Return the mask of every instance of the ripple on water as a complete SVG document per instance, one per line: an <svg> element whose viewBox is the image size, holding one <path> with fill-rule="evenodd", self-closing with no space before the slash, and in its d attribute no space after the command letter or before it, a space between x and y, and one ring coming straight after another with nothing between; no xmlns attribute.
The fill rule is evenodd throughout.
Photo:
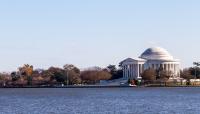
<svg viewBox="0 0 200 114"><path fill-rule="evenodd" d="M200 112L199 108L200 104L199 100L200 98L200 88L106 88L68 89L46 89L27 89L0 89L0 107L1 111L0 114L145 114L191 114L195 114Z"/></svg>

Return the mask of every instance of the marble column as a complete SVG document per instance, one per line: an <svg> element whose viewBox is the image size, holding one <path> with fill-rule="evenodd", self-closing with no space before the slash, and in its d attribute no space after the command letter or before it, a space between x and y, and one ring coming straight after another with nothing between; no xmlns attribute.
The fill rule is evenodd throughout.
<svg viewBox="0 0 200 114"><path fill-rule="evenodd" d="M131 71L132 73L131 68L132 68L130 64L129 71L130 71L129 74L129 78L131 78Z"/></svg>
<svg viewBox="0 0 200 114"><path fill-rule="evenodd" d="M139 64L137 64L137 78L139 78L140 77L139 72Z"/></svg>
<svg viewBox="0 0 200 114"><path fill-rule="evenodd" d="M144 71L144 64L141 64L141 73L145 72Z"/></svg>
<svg viewBox="0 0 200 114"><path fill-rule="evenodd" d="M134 64L132 64L132 78L134 78Z"/></svg>
<svg viewBox="0 0 200 114"><path fill-rule="evenodd" d="M131 77L131 71L132 73L131 68L131 63L129 66L129 80Z"/></svg>
<svg viewBox="0 0 200 114"><path fill-rule="evenodd" d="M178 77L180 77L180 64L178 64Z"/></svg>
<svg viewBox="0 0 200 114"><path fill-rule="evenodd" d="M175 77L177 75L176 70L176 64L174 64L174 71Z"/></svg>
<svg viewBox="0 0 200 114"><path fill-rule="evenodd" d="M178 75L178 64L176 64L176 78Z"/></svg>
<svg viewBox="0 0 200 114"><path fill-rule="evenodd" d="M126 74L125 77L128 78L127 76L128 76L127 68L127 64L125 70L126 68L125 73Z"/></svg>
<svg viewBox="0 0 200 114"><path fill-rule="evenodd" d="M127 64L127 78L129 78L129 66Z"/></svg>
<svg viewBox="0 0 200 114"><path fill-rule="evenodd" d="M171 64L171 70L173 73L173 64Z"/></svg>
<svg viewBox="0 0 200 114"><path fill-rule="evenodd" d="M170 64L168 62L168 71L170 71Z"/></svg>
<svg viewBox="0 0 200 114"><path fill-rule="evenodd" d="M132 78L132 64L130 64L130 73L129 78Z"/></svg>
<svg viewBox="0 0 200 114"><path fill-rule="evenodd" d="M134 65L134 78L138 77L137 76L137 67L135 63Z"/></svg>
<svg viewBox="0 0 200 114"><path fill-rule="evenodd" d="M161 64L163 65L163 69L165 70L165 64Z"/></svg>
<svg viewBox="0 0 200 114"><path fill-rule="evenodd" d="M174 64L170 64L172 65L172 68L171 69L174 74Z"/></svg>
<svg viewBox="0 0 200 114"><path fill-rule="evenodd" d="M125 79L125 64L123 67L123 76Z"/></svg>
<svg viewBox="0 0 200 114"><path fill-rule="evenodd" d="M134 64L132 64L132 78L134 78Z"/></svg>
<svg viewBox="0 0 200 114"><path fill-rule="evenodd" d="M129 68L130 66L128 64L127 69L127 75L128 73L127 78L129 78L129 74L130 74Z"/></svg>
<svg viewBox="0 0 200 114"><path fill-rule="evenodd" d="M126 78L128 78L128 64L126 67Z"/></svg>
<svg viewBox="0 0 200 114"><path fill-rule="evenodd" d="M123 78L125 78L125 66L123 66Z"/></svg>
<svg viewBox="0 0 200 114"><path fill-rule="evenodd" d="M130 63L129 72L130 70L129 77L130 79L131 77L132 67Z"/></svg>
<svg viewBox="0 0 200 114"><path fill-rule="evenodd" d="M166 65L166 71L168 71L168 64L166 62L165 67Z"/></svg>

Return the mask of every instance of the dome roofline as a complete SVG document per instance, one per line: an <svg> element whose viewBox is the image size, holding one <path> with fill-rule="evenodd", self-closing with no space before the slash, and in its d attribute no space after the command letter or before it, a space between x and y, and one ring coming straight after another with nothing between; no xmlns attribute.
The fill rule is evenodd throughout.
<svg viewBox="0 0 200 114"><path fill-rule="evenodd" d="M160 60L173 61L174 60L173 55L172 57L170 53L169 55L169 52L163 48L159 47L153 47L146 49L141 55L140 57L139 55L139 58L149 60Z"/></svg>

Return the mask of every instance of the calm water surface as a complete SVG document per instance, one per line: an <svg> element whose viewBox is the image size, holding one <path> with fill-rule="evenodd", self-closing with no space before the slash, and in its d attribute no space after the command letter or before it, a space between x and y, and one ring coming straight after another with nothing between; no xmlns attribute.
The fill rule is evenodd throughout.
<svg viewBox="0 0 200 114"><path fill-rule="evenodd" d="M200 114L200 88L92 88L76 89L56 88L54 89L0 89L0 114Z"/></svg>

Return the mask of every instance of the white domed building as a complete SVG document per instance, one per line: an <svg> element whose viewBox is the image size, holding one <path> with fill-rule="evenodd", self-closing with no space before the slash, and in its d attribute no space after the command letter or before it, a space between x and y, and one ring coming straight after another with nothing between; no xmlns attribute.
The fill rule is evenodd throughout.
<svg viewBox="0 0 200 114"><path fill-rule="evenodd" d="M168 51L162 48L158 47L151 47L153 48L149 48L143 52L140 57L135 59L131 58L128 58L119 63L122 66L123 70L123 78L128 79L141 79L141 75L144 71L145 70L151 68L156 70L160 68L161 68L166 71L170 71L172 74L172 79L179 79L180 77L180 62L178 59L174 59L173 56L170 55Z"/></svg>

